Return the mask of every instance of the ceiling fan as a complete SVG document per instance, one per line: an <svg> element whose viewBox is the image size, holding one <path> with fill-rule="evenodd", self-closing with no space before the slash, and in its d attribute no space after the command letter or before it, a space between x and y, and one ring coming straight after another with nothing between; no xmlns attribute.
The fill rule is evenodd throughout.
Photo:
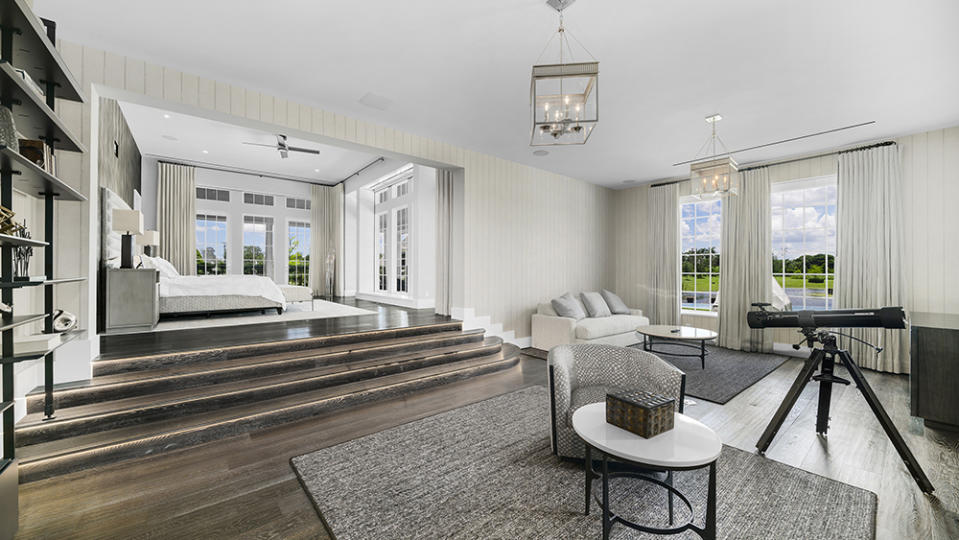
<svg viewBox="0 0 959 540"><path fill-rule="evenodd" d="M319 149L315 149L291 146L287 142L287 136L283 134L276 134L277 141L275 145L250 142L244 142L243 144L273 148L280 152L280 157L284 159L288 157L289 152L298 152L317 155L321 154Z"/></svg>

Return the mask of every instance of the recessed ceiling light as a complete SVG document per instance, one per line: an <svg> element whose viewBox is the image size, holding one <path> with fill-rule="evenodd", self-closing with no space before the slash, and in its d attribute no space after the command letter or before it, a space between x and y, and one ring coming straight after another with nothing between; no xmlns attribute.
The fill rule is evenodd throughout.
<svg viewBox="0 0 959 540"><path fill-rule="evenodd" d="M207 150L202 150L203 155L204 154L208 154L210 152Z"/></svg>
<svg viewBox="0 0 959 540"><path fill-rule="evenodd" d="M625 180L621 183L626 184L633 184L637 182L637 180L633 179L629 179L631 180Z"/></svg>
<svg viewBox="0 0 959 540"><path fill-rule="evenodd" d="M164 119L168 119L171 118L171 115L167 113L164 113L163 116Z"/></svg>
<svg viewBox="0 0 959 540"><path fill-rule="evenodd" d="M170 141L176 141L180 140L176 137L171 135L162 135L162 139L163 138Z"/></svg>
<svg viewBox="0 0 959 540"><path fill-rule="evenodd" d="M549 154L548 150L544 150L540 149L541 150L537 150L533 151L533 155L538 156L545 156Z"/></svg>
<svg viewBox="0 0 959 540"><path fill-rule="evenodd" d="M313 172L319 173L320 171L318 168L313 170L315 171Z"/></svg>

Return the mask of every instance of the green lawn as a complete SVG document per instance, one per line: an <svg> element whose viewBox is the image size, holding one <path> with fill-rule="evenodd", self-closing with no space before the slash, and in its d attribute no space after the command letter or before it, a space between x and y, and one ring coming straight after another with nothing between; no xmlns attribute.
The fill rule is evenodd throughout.
<svg viewBox="0 0 959 540"><path fill-rule="evenodd" d="M682 280L682 291L698 291L702 292L719 290L719 276L713 276L711 280L708 276L698 276L694 279L692 275L683 275ZM775 277L779 284L785 288L803 288L804 285L802 276L790 275L786 275L785 280L781 274ZM823 295L825 295L825 279L819 283L814 282L815 277L807 276L805 280L805 285L807 289L820 289L824 291ZM831 291L834 287L834 277L829 275L828 282L828 287Z"/></svg>
<svg viewBox="0 0 959 540"><path fill-rule="evenodd" d="M785 278L781 275L776 275L775 278L779 284L785 288L803 288L804 285L802 276L794 275L786 275ZM825 279L821 282L816 283L810 279L816 279L807 276L805 280L805 285L807 289L825 289ZM834 277L829 275L828 282L828 287L830 290L834 288Z"/></svg>
<svg viewBox="0 0 959 540"><path fill-rule="evenodd" d="M682 291L699 291L704 292L708 290L713 291L719 291L719 276L713 276L711 280L708 276L698 276L694 279L692 275L683 275L682 280ZM695 285L695 289L693 288L695 280Z"/></svg>

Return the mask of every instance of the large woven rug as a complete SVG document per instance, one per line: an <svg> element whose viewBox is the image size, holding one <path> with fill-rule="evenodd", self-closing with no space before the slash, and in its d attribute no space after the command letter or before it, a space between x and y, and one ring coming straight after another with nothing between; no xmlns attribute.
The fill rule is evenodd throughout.
<svg viewBox="0 0 959 540"><path fill-rule="evenodd" d="M583 516L584 478L581 465L553 457L549 447L547 390L538 385L293 458L292 465L332 535L339 540L421 538L453 538L470 539L599 538L601 534L600 513L594 504L591 516ZM718 537L733 539L873 539L877 497L872 493L726 446L718 462ZM631 518L665 526L665 492L634 480L612 482L613 509ZM706 487L706 471L676 472L675 484L690 497L702 525ZM616 525L613 538L653 538ZM689 532L669 538L697 538Z"/></svg>
<svg viewBox="0 0 959 540"><path fill-rule="evenodd" d="M682 357L668 354L672 351L681 354L693 354L691 348L656 342L654 346L657 355L686 373L686 395L721 404L725 403L766 376L789 359L782 355L736 351L708 344L704 370L699 357ZM630 346L642 350L642 344Z"/></svg>

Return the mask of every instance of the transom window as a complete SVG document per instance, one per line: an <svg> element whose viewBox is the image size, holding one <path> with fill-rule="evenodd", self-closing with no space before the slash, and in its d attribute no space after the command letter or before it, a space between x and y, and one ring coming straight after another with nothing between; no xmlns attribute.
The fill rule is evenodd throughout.
<svg viewBox="0 0 959 540"><path fill-rule="evenodd" d="M682 284L681 288L682 306L683 310L711 311L719 293L721 220L722 199L714 200L685 202L681 204L681 246L682 258L681 262Z"/></svg>
<svg viewBox="0 0 959 540"><path fill-rule="evenodd" d="M286 200L286 207L293 209L300 209L311 210L311 203L310 199L301 198L287 197Z"/></svg>
<svg viewBox="0 0 959 540"><path fill-rule="evenodd" d="M230 192L226 190L212 188L198 187L196 189L196 197L200 200L206 200L226 202L230 202Z"/></svg>
<svg viewBox="0 0 959 540"><path fill-rule="evenodd" d="M834 282L835 274L837 189L835 175L773 184L771 193L773 271L775 278L785 290L796 310L826 310L834 308Z"/></svg>
<svg viewBox="0 0 959 540"><path fill-rule="evenodd" d="M244 216L243 233L243 273L246 274L273 277L273 218L257 216Z"/></svg>
<svg viewBox="0 0 959 540"><path fill-rule="evenodd" d="M227 217L204 214L196 214L196 275L218 275L227 273L226 249L227 245Z"/></svg>
<svg viewBox="0 0 959 540"><path fill-rule="evenodd" d="M270 195L259 194L253 193L244 193L244 203L249 204L267 206L274 206L274 196Z"/></svg>
<svg viewBox="0 0 959 540"><path fill-rule="evenodd" d="M309 286L309 278L311 231L309 222L295 221L290 221L288 228L288 285Z"/></svg>

